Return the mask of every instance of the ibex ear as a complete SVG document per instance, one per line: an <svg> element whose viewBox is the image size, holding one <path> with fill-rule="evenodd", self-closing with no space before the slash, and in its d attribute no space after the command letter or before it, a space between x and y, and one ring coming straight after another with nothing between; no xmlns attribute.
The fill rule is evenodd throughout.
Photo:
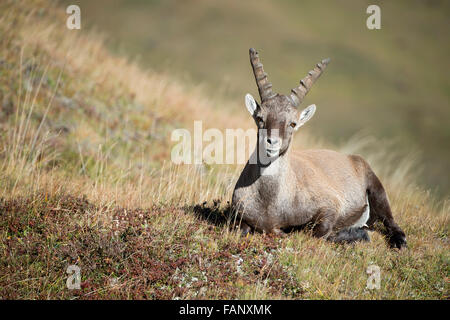
<svg viewBox="0 0 450 320"><path fill-rule="evenodd" d="M259 107L258 103L255 100L251 94L246 94L245 98L245 102L247 109L252 116L252 117L254 116L256 111Z"/></svg>
<svg viewBox="0 0 450 320"><path fill-rule="evenodd" d="M297 125L296 129L297 129L303 125L312 118L316 110L316 108L315 104L313 104L304 109L301 113L299 118L299 122Z"/></svg>

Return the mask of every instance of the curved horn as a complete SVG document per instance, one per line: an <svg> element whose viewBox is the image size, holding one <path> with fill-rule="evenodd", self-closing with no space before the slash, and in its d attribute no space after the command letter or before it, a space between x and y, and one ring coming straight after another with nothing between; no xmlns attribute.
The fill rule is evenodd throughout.
<svg viewBox="0 0 450 320"><path fill-rule="evenodd" d="M250 60L257 85L260 97L262 102L271 98L277 95L272 92L272 84L268 81L267 74L264 72L262 62L261 64L260 59L258 53L253 47L249 49Z"/></svg>
<svg viewBox="0 0 450 320"><path fill-rule="evenodd" d="M300 85L297 87L292 89L290 97L292 101L294 106L297 107L302 101L316 80L319 78L323 71L327 66L330 61L330 58L327 58L318 63L314 69L308 72L308 75L300 81Z"/></svg>

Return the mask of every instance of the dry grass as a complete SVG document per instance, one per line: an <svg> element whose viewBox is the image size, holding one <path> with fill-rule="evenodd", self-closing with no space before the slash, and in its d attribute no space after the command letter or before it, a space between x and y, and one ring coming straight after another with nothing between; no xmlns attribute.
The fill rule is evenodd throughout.
<svg viewBox="0 0 450 320"><path fill-rule="evenodd" d="M143 71L123 58L111 56L103 47L101 39L93 34L84 35L65 29L63 14L44 1L31 1L26 4L8 1L1 3L0 38L0 199L0 294L0 298L81 299L114 298L208 298L397 299L448 299L449 258L448 227L449 202L437 203L430 194L414 185L414 161L394 153L388 143L374 151L371 137L357 137L339 149L363 154L382 178L388 190L396 219L407 233L409 248L400 252L389 250L379 234L373 234L370 244L336 245L312 238L307 232L296 232L283 239L257 233L242 239L230 226L230 214L227 202L242 166L175 166L170 161L170 131L178 127L191 127L193 120L203 120L205 126L221 128L248 128L252 125L249 119L231 114L226 105L220 109L211 107L222 102L206 98L200 90L186 89L168 76ZM79 290L67 290L66 285L66 267L76 263L81 269L83 287ZM366 267L371 264L381 266L381 290L366 290ZM326 142L316 141L305 132L295 140L296 146L327 146Z"/></svg>
<svg viewBox="0 0 450 320"><path fill-rule="evenodd" d="M258 95L248 60L247 52L250 45L260 50L263 63L276 92L287 93L318 60L329 56L332 61L323 78L306 97L305 105L314 103L319 107L312 126L314 135L325 137L330 143L341 143L363 128L378 137L402 139L401 146L406 149L419 149L421 161L425 169L419 180L422 185L443 197L450 195L450 178L444 174L450 161L450 148L446 147L450 138L450 111L448 95L450 84L447 72L450 52L448 16L450 1L393 1L379 3L382 13L382 30L368 30L365 25L367 1L348 0L344 3L328 0L317 1L231 0L198 0L194 2L129 0L125 1L95 0L77 0L83 12L84 32L92 25L109 35L107 42L113 50L139 56L141 63L184 80L183 84L193 88L200 83L213 97L222 96L241 101L246 92ZM58 0L61 7L72 4L74 0ZM242 111L242 104L236 104L235 110Z"/></svg>

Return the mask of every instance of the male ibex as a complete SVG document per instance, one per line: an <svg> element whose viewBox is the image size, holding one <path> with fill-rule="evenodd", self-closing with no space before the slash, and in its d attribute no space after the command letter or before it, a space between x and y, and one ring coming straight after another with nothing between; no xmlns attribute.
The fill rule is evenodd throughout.
<svg viewBox="0 0 450 320"><path fill-rule="evenodd" d="M250 52L250 59L262 104L258 104L250 94L246 94L246 106L258 126L257 161L247 163L237 182L233 194L232 203L241 221L241 231L246 233L253 229L257 231L284 234L283 230L307 224L313 225L312 235L336 242L351 242L359 240L369 241L369 237L366 229L377 229L385 235L391 247L401 248L406 246L406 238L404 233L394 220L385 190L377 177L364 159L356 155L345 155L329 150L308 150L294 152L289 149L293 133L310 119L315 112L316 106L312 105L300 112L296 109L329 62L329 59L323 60L305 77L289 96L274 93L256 51L252 48ZM261 162L261 153L270 161L267 165Z"/></svg>

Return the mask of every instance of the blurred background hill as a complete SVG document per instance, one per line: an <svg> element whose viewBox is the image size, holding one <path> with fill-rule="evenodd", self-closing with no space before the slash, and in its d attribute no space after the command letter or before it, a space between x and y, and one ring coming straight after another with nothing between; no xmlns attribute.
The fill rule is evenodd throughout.
<svg viewBox="0 0 450 320"><path fill-rule="evenodd" d="M383 139L397 142L398 147L419 157L422 184L441 195L449 194L450 186L448 164L450 160L450 84L448 75L450 50L450 26L449 22L450 2L446 1L269 1L265 0L251 1L160 1L126 0L64 1L60 5L79 4L82 12L82 28L93 28L105 34L109 45L114 52L137 58L142 66L160 72L169 73L189 85L203 86L208 95L241 102L246 92L258 95L248 60L248 47L257 48L276 91L286 94L322 58L331 57L332 62L326 73L306 98L305 104L316 103L319 112L308 129L310 133L333 143L340 143L361 132ZM381 7L381 30L367 30L366 25L366 8L374 2ZM246 116L243 107L236 110Z"/></svg>

